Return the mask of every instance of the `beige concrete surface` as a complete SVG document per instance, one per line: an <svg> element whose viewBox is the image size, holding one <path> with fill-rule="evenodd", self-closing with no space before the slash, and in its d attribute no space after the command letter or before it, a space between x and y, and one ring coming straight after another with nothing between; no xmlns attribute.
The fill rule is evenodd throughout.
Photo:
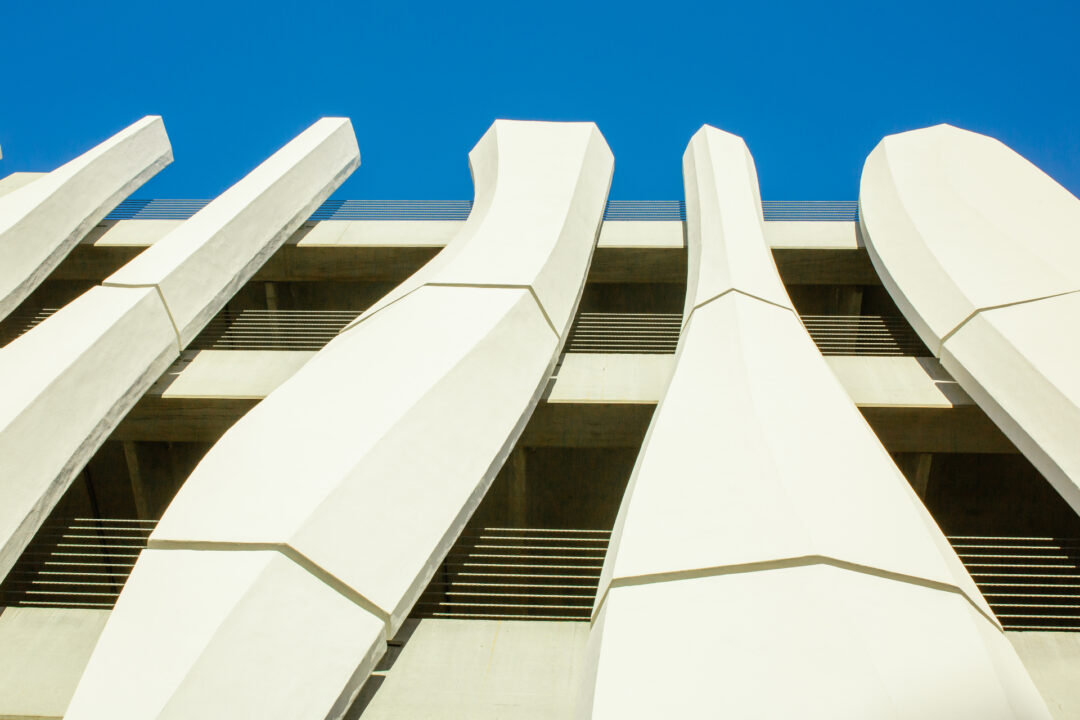
<svg viewBox="0 0 1080 720"><path fill-rule="evenodd" d="M0 610L0 718L24 719L62 718L85 666L110 613L107 609L63 609L8 607Z"/></svg>
<svg viewBox="0 0 1080 720"><path fill-rule="evenodd" d="M1046 702L1055 720L1080 720L1080 633L1070 632L1006 632L1007 637L1020 657Z"/></svg>
<svg viewBox="0 0 1080 720"><path fill-rule="evenodd" d="M375 675L363 693L372 695L361 714L349 715L367 720L564 720L571 719L589 627L585 622L451 620L427 619L418 621L401 651Z"/></svg>
<svg viewBox="0 0 1080 720"><path fill-rule="evenodd" d="M5 195L26 185L48 174L47 173L35 172L14 172L0 179L0 196Z"/></svg>

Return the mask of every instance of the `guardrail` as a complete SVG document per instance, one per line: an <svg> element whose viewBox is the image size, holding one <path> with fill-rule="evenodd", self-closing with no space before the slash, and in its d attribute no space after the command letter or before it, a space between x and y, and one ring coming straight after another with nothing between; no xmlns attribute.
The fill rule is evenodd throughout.
<svg viewBox="0 0 1080 720"><path fill-rule="evenodd" d="M589 621L611 531L489 527L464 531L413 608L411 617L423 618L528 619L538 620Z"/></svg>
<svg viewBox="0 0 1080 720"><path fill-rule="evenodd" d="M332 220L352 221L359 220L411 221L461 221L467 218L473 202L469 200L352 200L327 200L309 217L308 222ZM855 221L857 217L857 201L762 201L765 221ZM105 221L128 220L186 220L209 203L208 199L125 199L106 217ZM603 220L618 221L685 221L685 202L678 200L608 200Z"/></svg>
<svg viewBox="0 0 1080 720"><path fill-rule="evenodd" d="M949 540L1005 630L1046 631L1080 631L1080 538L972 536L950 536Z"/></svg>
<svg viewBox="0 0 1080 720"><path fill-rule="evenodd" d="M201 350L320 350L353 320L360 315L362 311L308 310L243 310L238 312L226 311L219 313L191 343L188 349Z"/></svg>
<svg viewBox="0 0 1080 720"><path fill-rule="evenodd" d="M363 311L357 310L225 310L218 314L188 347L194 350L320 350ZM681 328L681 313L611 313L581 312L575 319L565 349L569 353L672 354L676 350ZM804 315L801 320L823 355L896 356L930 357L931 353L902 316L872 316ZM0 324L0 347L37 325L57 310L46 309L32 315L12 316Z"/></svg>
<svg viewBox="0 0 1080 720"><path fill-rule="evenodd" d="M12 606L86 608L108 609L113 607L139 555L156 524L154 520L76 518L66 522L48 521L38 532L0 587L0 605Z"/></svg>
<svg viewBox="0 0 1080 720"><path fill-rule="evenodd" d="M581 312L576 318L566 345L566 352L573 353L671 354L675 352L681 330L682 315L678 313L591 313Z"/></svg>
<svg viewBox="0 0 1080 720"><path fill-rule="evenodd" d="M801 319L808 332L823 355L898 356L913 356L930 357L930 353L909 323L902 316L864 315L857 316L845 315L802 315Z"/></svg>

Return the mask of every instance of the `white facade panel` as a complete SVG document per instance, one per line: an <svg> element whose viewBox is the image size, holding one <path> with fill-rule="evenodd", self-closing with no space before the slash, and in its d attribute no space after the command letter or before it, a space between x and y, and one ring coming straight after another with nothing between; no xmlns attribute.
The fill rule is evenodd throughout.
<svg viewBox="0 0 1080 720"><path fill-rule="evenodd" d="M116 205L172 161L172 151L161 117L147 116L92 149L53 171L11 192L0 195L0 286L0 319L6 316L39 285L88 231L92 228Z"/></svg>
<svg viewBox="0 0 1080 720"><path fill-rule="evenodd" d="M594 124L497 122L469 156L478 191L471 217L444 252L340 335L227 432L195 470L149 540L155 556L192 552L211 565L254 550L275 549L315 581L349 598L361 612L379 617L388 636L395 632L498 471L541 395L576 307L596 241L613 167L611 154ZM337 718L352 695L351 684L324 682L319 663L291 666L291 682L279 682L277 655L291 653L293 630L267 626L259 644L247 647L241 627L257 621L237 595L226 605L192 610L228 620L197 620L212 632L206 641L263 683L238 683L192 702L229 708L230 717ZM150 660L120 679L107 670L140 647L138 627L152 628L159 619L147 606L161 600L142 586L158 580L136 568L87 672L87 697L146 679L147 694L138 708L121 713L92 704L74 704L69 718L171 717L170 712L152 713L153 706L166 707L174 685L193 686L216 671L216 656L185 654L185 636L163 637L151 647L155 656L170 657L160 669ZM383 635L351 644L352 677L364 677L385 648ZM314 637L368 632L314 612L294 618Z"/></svg>
<svg viewBox="0 0 1080 720"><path fill-rule="evenodd" d="M861 222L868 252L893 299L949 372L1074 508L1080 507L1080 390L1075 369L1080 337L1076 323L1080 285L1080 200L1015 152L994 139L945 125L885 137L865 162L860 191Z"/></svg>
<svg viewBox="0 0 1080 720"><path fill-rule="evenodd" d="M672 379L649 428L616 520L597 596L589 653L595 677L582 688L581 716L596 718L676 716L981 718L1050 717L972 579L906 481L872 433L802 327L781 283L766 244L752 158L741 139L707 126L694 136L684 157L690 258L686 318Z"/></svg>

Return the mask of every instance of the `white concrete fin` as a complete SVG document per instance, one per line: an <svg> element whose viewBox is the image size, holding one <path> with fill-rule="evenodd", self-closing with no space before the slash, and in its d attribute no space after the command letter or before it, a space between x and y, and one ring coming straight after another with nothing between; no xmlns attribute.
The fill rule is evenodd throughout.
<svg viewBox="0 0 1080 720"><path fill-rule="evenodd" d="M887 136L867 158L860 186L860 218L867 250L892 298L949 372L1077 512L1080 508L1080 389L1075 369L1080 343L1080 301L1080 201L1034 165L995 139L946 125Z"/></svg>
<svg viewBox="0 0 1080 720"><path fill-rule="evenodd" d="M198 640L214 653L188 653L188 633L173 633L147 645L139 628L154 632L161 576L135 568L90 665L67 718L158 718L228 712L230 718L331 718L353 689L341 673L324 680L323 661L289 665L289 679L278 668L298 637L368 636L350 644L350 658L335 656L361 676L384 650L384 636L368 633L368 618L383 615L386 634L395 633L481 499L517 439L545 387L583 287L601 221L613 167L612 155L593 124L498 122L471 156L478 197L471 217L448 248L381 307L327 345L223 436L193 472L150 537L153 554L193 553L193 565L222 556L243 556L274 547L307 577L342 598L361 597L375 615L356 602L358 621L298 609L285 627L263 622L244 603L262 593L254 579L212 608L185 608L205 630ZM195 690L221 672L221 657L244 669L244 681L208 692ZM138 711L79 701L81 696L104 698L115 692L135 693ZM259 642L248 645L243 627L260 623ZM111 670L118 662L130 670L121 675ZM174 687L192 688L187 695L173 695ZM445 270L433 283L431 265ZM274 592L294 593L285 581Z"/></svg>
<svg viewBox="0 0 1080 720"><path fill-rule="evenodd" d="M736 291L791 309L791 302L772 261L769 246L765 240L764 222L755 165L743 139L710 126L704 126L692 138L683 157L683 172L686 179L687 237L711 237L713 242L687 242L688 266L697 270L688 274L688 280L684 321L688 321L694 309L730 291Z"/></svg>
<svg viewBox="0 0 1080 720"><path fill-rule="evenodd" d="M753 163L740 138L707 127L694 136L686 155L688 274L687 323L679 342L673 376L655 413L623 499L600 581L591 646L596 685L583 688L582 716L600 718L699 715L701 707L731 717L1011 717L1015 706L1032 711L1024 717L1048 717L1043 702L1018 663L1003 670L986 651L990 641L1011 652L989 607L921 503L847 395L792 310L764 238ZM680 617L694 620L690 631L671 633Z"/></svg>
<svg viewBox="0 0 1080 720"><path fill-rule="evenodd" d="M351 122L348 118L326 118L319 120L200 211L105 280L103 285L121 287L157 286L178 329L181 345L186 345L300 225L359 165L360 157Z"/></svg>
<svg viewBox="0 0 1080 720"><path fill-rule="evenodd" d="M0 473L6 479L0 487L0 578L6 574L72 480L131 407L206 323L311 211L343 181L360 161L349 119L331 118L319 121L192 218L115 273L103 286L89 291L19 339L0 350L0 397L12 399L0 409L0 451ZM33 182L29 187L53 181L51 174ZM160 127L160 119L151 119L150 127Z"/></svg>
<svg viewBox="0 0 1080 720"><path fill-rule="evenodd" d="M147 116L59 168L7 193L0 193L0 319L4 318L42 282L86 233L108 214L116 205L172 161L172 150L161 117Z"/></svg>
<svg viewBox="0 0 1080 720"><path fill-rule="evenodd" d="M595 123L553 123L549 132L539 135L534 131L538 123L498 120L492 126L468 155L476 187L472 211L464 226L434 259L368 310L347 331L424 284L474 286L500 285L530 288L558 335L564 334L570 323L584 277L578 277L577 268L587 268L596 243L585 248L576 240L582 232L600 233L593 225L593 209L599 198L607 196L611 173L605 161L612 155ZM504 231L511 224L519 235L512 243ZM516 171L522 167L535 167L537 172L526 174Z"/></svg>
<svg viewBox="0 0 1080 720"><path fill-rule="evenodd" d="M67 718L98 717L127 718L184 717L229 720L247 715L265 718L336 717L347 708L334 706L340 694L351 698L373 668L377 657L369 656L360 660L365 674L357 673L356 649L385 644L384 623L320 582L281 554L272 551L230 552L145 549L99 640L66 713ZM118 693L116 683L124 678L139 681ZM247 699L242 709L229 701L238 695ZM169 653L154 652L158 647L169 647Z"/></svg>
<svg viewBox="0 0 1080 720"><path fill-rule="evenodd" d="M175 332L154 288L126 289L95 287L30 331L0 350L0 460L0 578L6 575L77 474L134 403L179 354Z"/></svg>

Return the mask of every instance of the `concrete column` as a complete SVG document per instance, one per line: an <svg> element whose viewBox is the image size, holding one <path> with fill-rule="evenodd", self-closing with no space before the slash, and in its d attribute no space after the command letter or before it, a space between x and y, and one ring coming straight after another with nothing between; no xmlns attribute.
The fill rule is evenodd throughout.
<svg viewBox="0 0 1080 720"><path fill-rule="evenodd" d="M860 223L868 254L893 300L940 363L1078 513L1080 508L1080 387L1076 368L1080 342L1080 201L1030 162L992 138L945 125L885 137L866 160L860 184Z"/></svg>
<svg viewBox="0 0 1080 720"><path fill-rule="evenodd" d="M132 406L226 302L305 219L357 166L359 158L351 123L346 119L321 119L204 208L104 281L0 351L0 461L0 577L6 574L71 481Z"/></svg>
<svg viewBox="0 0 1080 720"><path fill-rule="evenodd" d="M688 285L683 328L673 377L656 411L620 508L599 588L581 704L582 716L596 718L717 717L794 718L882 717L899 718L1049 718L1046 708L981 595L935 524L835 378L799 321L778 275L765 239L754 163L742 139L707 126L694 135L683 159L687 198Z"/></svg>
<svg viewBox="0 0 1080 720"><path fill-rule="evenodd" d="M0 258L0 319L4 318L40 284L87 232L121 201L172 161L172 151L161 117L147 116L92 149L53 171L13 191L0 195Z"/></svg>
<svg viewBox="0 0 1080 720"><path fill-rule="evenodd" d="M509 526L521 528L529 527L528 487L527 483L525 449L518 446L510 455L504 466L504 470L507 474L508 502L507 502Z"/></svg>
<svg viewBox="0 0 1080 720"><path fill-rule="evenodd" d="M598 233L613 168L611 152L594 124L497 121L469 156L477 193L471 215L459 233L435 259L363 315L229 430L200 463L170 506L142 554L99 642L66 716L68 720L184 717L322 720L343 714L498 473L543 392L579 301Z"/></svg>
<svg viewBox="0 0 1080 720"><path fill-rule="evenodd" d="M148 509L148 499L146 489L143 483L139 465L136 447L134 441L124 441L122 444L136 511L136 517L141 520L152 519Z"/></svg>

